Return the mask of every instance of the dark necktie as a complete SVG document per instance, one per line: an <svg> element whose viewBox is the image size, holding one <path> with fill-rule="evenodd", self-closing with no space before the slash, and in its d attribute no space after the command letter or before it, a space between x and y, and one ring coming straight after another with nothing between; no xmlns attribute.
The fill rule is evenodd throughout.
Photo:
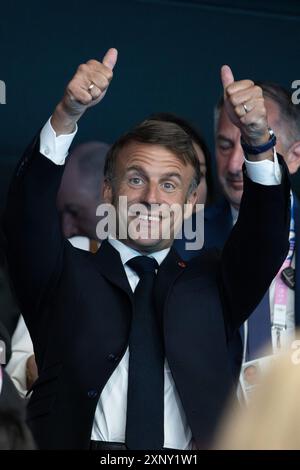
<svg viewBox="0 0 300 470"><path fill-rule="evenodd" d="M155 313L153 297L153 288L155 276L155 271L159 267L155 259L145 256L138 256L128 261L127 265L136 272L140 279L134 293L134 307L129 342L129 361L127 407L126 434L126 444L129 449L162 449L164 441L164 355L161 336L158 325L158 321Z"/></svg>
<svg viewBox="0 0 300 470"><path fill-rule="evenodd" d="M246 359L247 361L255 359L260 355L264 347L266 347L271 340L271 325L270 314L269 293L269 289L265 294L262 300L250 316L248 320L248 331L247 352Z"/></svg>

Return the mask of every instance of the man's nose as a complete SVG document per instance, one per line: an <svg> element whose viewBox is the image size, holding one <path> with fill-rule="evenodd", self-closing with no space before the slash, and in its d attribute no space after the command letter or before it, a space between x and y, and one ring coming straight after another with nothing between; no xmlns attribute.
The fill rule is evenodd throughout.
<svg viewBox="0 0 300 470"><path fill-rule="evenodd" d="M227 168L230 173L238 173L242 171L242 167L244 162L244 157L243 150L240 144L237 144L233 149L229 159L228 162L228 166Z"/></svg>
<svg viewBox="0 0 300 470"><path fill-rule="evenodd" d="M78 231L76 223L72 215L68 213L64 213L63 212L61 221L62 225L62 231L65 238L70 238L74 236L78 235Z"/></svg>
<svg viewBox="0 0 300 470"><path fill-rule="evenodd" d="M155 183L149 183L144 189L142 197L145 203L151 204L155 204L160 203L160 193L158 185Z"/></svg>

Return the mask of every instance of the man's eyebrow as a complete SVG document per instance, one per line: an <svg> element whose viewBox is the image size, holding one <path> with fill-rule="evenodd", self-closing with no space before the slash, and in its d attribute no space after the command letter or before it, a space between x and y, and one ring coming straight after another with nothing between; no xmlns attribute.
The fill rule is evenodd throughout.
<svg viewBox="0 0 300 470"><path fill-rule="evenodd" d="M166 179L170 178L175 177L181 181L182 179L181 174L176 172L170 172L163 174L161 177L161 179Z"/></svg>
<svg viewBox="0 0 300 470"><path fill-rule="evenodd" d="M141 174L145 176L147 176L146 172L143 169L143 168L137 165L133 165L131 166L126 169L126 173L128 173L132 171L136 171L136 172Z"/></svg>
<svg viewBox="0 0 300 470"><path fill-rule="evenodd" d="M233 140L221 134L217 135L217 140L223 140L230 143L233 143Z"/></svg>
<svg viewBox="0 0 300 470"><path fill-rule="evenodd" d="M141 174L147 178L149 178L148 177L147 173L143 170L143 168L137 165L132 165L126 169L126 173L128 173L132 171L135 171ZM178 178L181 182L182 179L181 174L177 172L169 172L163 174L160 179L166 179L174 177Z"/></svg>

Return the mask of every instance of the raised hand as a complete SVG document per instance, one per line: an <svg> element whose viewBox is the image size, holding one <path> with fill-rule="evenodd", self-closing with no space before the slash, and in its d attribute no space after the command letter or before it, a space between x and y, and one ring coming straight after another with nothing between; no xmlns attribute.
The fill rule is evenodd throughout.
<svg viewBox="0 0 300 470"><path fill-rule="evenodd" d="M233 124L239 128L244 141L250 145L258 145L266 143L269 139L267 116L262 90L260 87L255 85L253 81L249 80L234 81L234 76L229 66L225 65L221 69L221 76L224 92L224 105L229 117Z"/></svg>
<svg viewBox="0 0 300 470"><path fill-rule="evenodd" d="M105 95L113 76L113 69L117 60L117 50L111 47L107 52L101 62L94 60L90 60L86 63L79 66L74 76L67 86L63 98L57 106L51 120L52 125L57 134L69 133L73 131L76 123L87 109L99 103Z"/></svg>

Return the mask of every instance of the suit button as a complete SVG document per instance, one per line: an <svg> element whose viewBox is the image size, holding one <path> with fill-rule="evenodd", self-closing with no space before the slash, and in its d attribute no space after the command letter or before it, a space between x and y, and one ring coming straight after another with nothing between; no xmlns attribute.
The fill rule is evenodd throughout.
<svg viewBox="0 0 300 470"><path fill-rule="evenodd" d="M95 390L89 390L87 393L88 398L96 398L98 396L98 392Z"/></svg>
<svg viewBox="0 0 300 470"><path fill-rule="evenodd" d="M110 353L112 354L109 354L107 358L108 358L109 361L113 362L117 362L118 360L118 356L115 356L117 355Z"/></svg>

